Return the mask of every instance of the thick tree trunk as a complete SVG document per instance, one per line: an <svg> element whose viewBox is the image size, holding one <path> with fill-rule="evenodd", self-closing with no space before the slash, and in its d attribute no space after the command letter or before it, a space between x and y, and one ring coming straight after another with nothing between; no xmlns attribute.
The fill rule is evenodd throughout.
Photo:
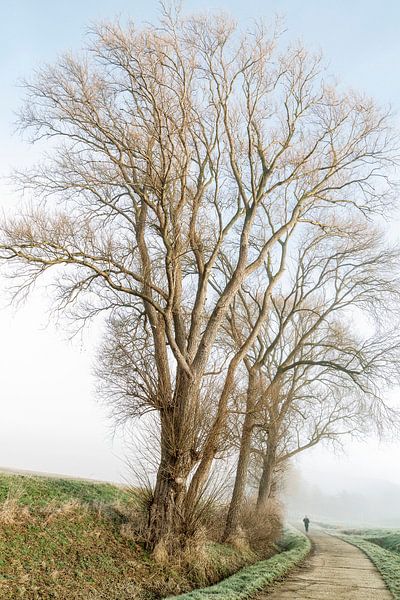
<svg viewBox="0 0 400 600"><path fill-rule="evenodd" d="M274 440L269 439L266 453L264 455L262 475L260 479L257 502L257 510L260 511L265 507L270 496L273 482L273 475L276 459L276 444Z"/></svg>
<svg viewBox="0 0 400 600"><path fill-rule="evenodd" d="M148 533L149 547L154 548L162 543L170 548L175 545L179 545L182 534L185 528L184 509L187 492L187 480L195 461L193 450L197 431L194 419L196 414L195 405L197 397L197 391L193 384L180 374L177 378L178 382L174 399L173 406L160 411L161 428L160 437L161 455L153 497L149 512L149 522Z"/></svg>
<svg viewBox="0 0 400 600"><path fill-rule="evenodd" d="M247 481L248 471L251 453L251 445L253 426L253 415L246 414L241 441L234 486L227 516L225 529L223 539L226 540L233 537L237 531L239 525L241 509L242 509Z"/></svg>
<svg viewBox="0 0 400 600"><path fill-rule="evenodd" d="M149 547L153 549L162 542L169 546L171 541L179 538L182 528L182 507L186 493L186 482L190 467L187 457L174 451L170 444L171 434L170 428L171 424L168 416L162 414L161 419L161 457L152 501L149 511L148 541Z"/></svg>
<svg viewBox="0 0 400 600"><path fill-rule="evenodd" d="M149 522L148 539L149 547L153 549L162 542L169 547L173 541L179 539L182 528L181 516L182 510L181 508L185 497L185 477L180 478L171 475L171 467L176 471L176 462L171 461L166 461L160 466L157 478L157 482L152 502L149 513Z"/></svg>
<svg viewBox="0 0 400 600"><path fill-rule="evenodd" d="M247 481L248 470L251 456L251 444L254 425L255 385L255 376L250 372L249 375L248 389L246 401L246 413L240 443L240 448L234 486L227 516L226 524L223 539L227 540L235 535L239 525L240 515L244 500Z"/></svg>
<svg viewBox="0 0 400 600"><path fill-rule="evenodd" d="M278 495L278 488L279 482L275 468L274 470L270 487L270 491L269 494L268 499L271 500L277 499Z"/></svg>

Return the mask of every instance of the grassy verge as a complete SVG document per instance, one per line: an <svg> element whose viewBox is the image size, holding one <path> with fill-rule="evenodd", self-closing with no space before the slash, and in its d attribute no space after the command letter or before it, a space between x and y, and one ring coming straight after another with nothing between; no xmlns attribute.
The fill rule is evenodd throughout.
<svg viewBox="0 0 400 600"><path fill-rule="evenodd" d="M400 531L381 530L377 529L371 530L366 529L362 530L347 531L344 533L334 533L340 538L354 545L360 549L370 558L381 574L387 586L394 596L395 600L400 600Z"/></svg>
<svg viewBox="0 0 400 600"><path fill-rule="evenodd" d="M311 544L306 536L294 529L287 529L281 543L281 552L268 559L244 568L235 574L213 586L170 598L170 600L177 598L181 600L243 600L274 582L289 572L293 567L301 562L310 552Z"/></svg>
<svg viewBox="0 0 400 600"><path fill-rule="evenodd" d="M227 545L209 543L202 551L201 561L194 553L192 563L158 565L139 542L132 525L136 517L132 493L113 485L80 481L18 475L0 474L0 600L7 600L149 600L155 600L214 583L256 560L255 555L249 552L240 552Z"/></svg>

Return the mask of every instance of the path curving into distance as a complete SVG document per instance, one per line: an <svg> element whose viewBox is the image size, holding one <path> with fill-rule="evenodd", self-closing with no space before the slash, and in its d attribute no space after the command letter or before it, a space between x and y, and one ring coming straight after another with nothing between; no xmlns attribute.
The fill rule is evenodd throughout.
<svg viewBox="0 0 400 600"><path fill-rule="evenodd" d="M357 548L337 538L318 530L309 534L314 545L314 549L308 559L282 582L269 591L262 592L255 596L253 600L393 600L393 596L386 586L372 562Z"/></svg>

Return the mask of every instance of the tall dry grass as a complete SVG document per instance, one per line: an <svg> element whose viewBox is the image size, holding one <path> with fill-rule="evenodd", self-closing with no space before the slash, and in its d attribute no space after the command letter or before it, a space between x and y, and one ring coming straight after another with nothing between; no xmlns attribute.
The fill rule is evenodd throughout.
<svg viewBox="0 0 400 600"><path fill-rule="evenodd" d="M269 500L264 507L257 509L255 501L250 498L245 503L241 512L240 526L243 533L244 540L248 543L249 548L261 556L269 556L274 552L276 543L280 538L282 533L283 515L282 508L279 502L273 499Z"/></svg>

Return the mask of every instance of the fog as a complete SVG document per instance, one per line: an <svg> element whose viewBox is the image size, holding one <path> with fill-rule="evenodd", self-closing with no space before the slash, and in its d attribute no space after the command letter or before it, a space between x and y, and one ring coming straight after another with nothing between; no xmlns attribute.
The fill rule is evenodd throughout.
<svg viewBox="0 0 400 600"><path fill-rule="evenodd" d="M355 478L352 482L348 481L342 491L335 493L330 493L319 486L300 476L292 476L282 494L282 499L285 506L285 511L290 521L300 521L305 514L314 522L345 526L370 526L394 528L400 528L400 486L393 483L374 479Z"/></svg>
<svg viewBox="0 0 400 600"><path fill-rule="evenodd" d="M370 439L369 443L347 444L345 448L346 454L333 455L321 448L315 451L309 456L304 455L302 459L288 468L283 486L280 491L280 496L289 520L300 521L306 513L310 521L347 526L372 526L400 528L400 491L399 474L397 466L398 449L396 445L379 444L377 440Z"/></svg>

